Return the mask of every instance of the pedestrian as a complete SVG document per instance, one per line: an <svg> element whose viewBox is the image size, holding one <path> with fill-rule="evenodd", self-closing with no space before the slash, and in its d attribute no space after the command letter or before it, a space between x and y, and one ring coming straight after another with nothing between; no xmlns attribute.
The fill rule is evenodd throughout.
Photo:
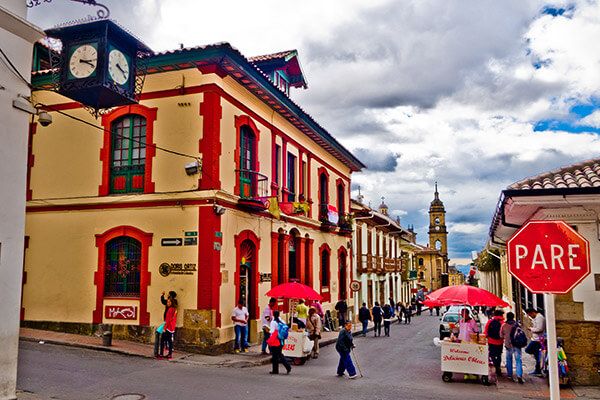
<svg viewBox="0 0 600 400"><path fill-rule="evenodd" d="M383 312L378 302L375 302L375 304L371 312L374 324L374 336L376 337L381 335L381 327Z"/></svg>
<svg viewBox="0 0 600 400"><path fill-rule="evenodd" d="M436 316L439 316L440 314L440 307L438 306L435 307L436 312Z"/></svg>
<svg viewBox="0 0 600 400"><path fill-rule="evenodd" d="M516 376L519 384L523 384L522 351L521 347L517 347L518 343L513 343L515 338L515 333L519 327L517 321L515 321L515 314L509 311L506 315L506 321L501 328L501 336L504 340L504 346L506 350L506 361L507 377L511 380L513 380L513 355L516 363Z"/></svg>
<svg viewBox="0 0 600 400"><path fill-rule="evenodd" d="M286 331L282 336L287 336L287 325L279 319L280 313L277 309L273 313L273 319L270 325L270 336L268 340L269 349L272 356L271 362L272 364L272 370L270 374L279 374L279 363L283 363L288 375L291 371L291 366L283 355L282 351L285 340L285 338L282 339L280 332Z"/></svg>
<svg viewBox="0 0 600 400"><path fill-rule="evenodd" d="M396 304L391 296L390 296L388 300L389 300L389 304L391 308L392 317L396 316L395 315L395 309L394 305Z"/></svg>
<svg viewBox="0 0 600 400"><path fill-rule="evenodd" d="M335 309L337 312L339 322L339 326L342 330L344 325L345 325L348 306L345 299L341 299L335 304Z"/></svg>
<svg viewBox="0 0 600 400"><path fill-rule="evenodd" d="M234 323L235 339L234 348L234 352L239 353L240 351L247 352L248 344L246 341L246 336L248 321L249 314L247 309L244 305L243 299L240 299L237 304L237 305L233 310L231 315L231 319Z"/></svg>
<svg viewBox="0 0 600 400"><path fill-rule="evenodd" d="M385 304L382 309L383 313L384 333L385 336L388 337L390 336L390 330L392 315L392 309L390 305L389 304Z"/></svg>
<svg viewBox="0 0 600 400"><path fill-rule="evenodd" d="M542 360L541 353L542 345L545 335L545 317L534 308L530 308L526 310L527 314L532 320L532 324L530 328L531 334L531 341L525 350L525 352L534 356L535 360L535 369L529 375L542 375Z"/></svg>
<svg viewBox="0 0 600 400"><path fill-rule="evenodd" d="M267 344L267 340L270 335L270 324L272 320L273 316L273 312L276 306L276 299L271 297L268 304L265 308L262 314L261 323L262 321L263 339L261 348L261 352L263 355L267 354L266 350L268 346Z"/></svg>
<svg viewBox="0 0 600 400"><path fill-rule="evenodd" d="M396 306L396 311L398 320L398 324L401 324L402 322L403 317L404 313L403 308L404 307L402 302L398 302Z"/></svg>
<svg viewBox="0 0 600 400"><path fill-rule="evenodd" d="M359 309L358 318L359 320L362 324L362 333L363 337L365 337L367 332L368 326L369 321L372 319L371 314L365 303L362 303L362 307Z"/></svg>
<svg viewBox="0 0 600 400"><path fill-rule="evenodd" d="M311 307L308 313L307 326L307 330L309 334L309 339L313 341L313 347L309 355L314 359L318 358L319 354L319 342L321 338L322 325L321 320L317 313L315 308Z"/></svg>
<svg viewBox="0 0 600 400"><path fill-rule="evenodd" d="M497 376L501 376L501 359L504 341L501 335L501 328L504 321L504 310L499 309L494 312L492 319L488 320L484 332L487 338L488 342L489 356L495 368Z"/></svg>
<svg viewBox="0 0 600 400"><path fill-rule="evenodd" d="M340 358L337 370L337 376L340 377L344 376L345 371L347 371L350 379L356 379L357 374L350 355L351 350L354 348L352 333L351 334L352 326L352 321L347 321L338 336L336 344L336 350L339 354Z"/></svg>
<svg viewBox="0 0 600 400"><path fill-rule="evenodd" d="M166 301L167 310L165 317L165 324L161 339L160 353L159 356L162 357L164 356L164 352L165 346L168 350L167 359L171 359L173 350L173 336L176 328L177 310L177 300L174 298L168 297Z"/></svg>
<svg viewBox="0 0 600 400"><path fill-rule="evenodd" d="M423 302L425 299L424 286L421 286L417 292L416 298L417 316L420 316L422 311Z"/></svg>
<svg viewBox="0 0 600 400"><path fill-rule="evenodd" d="M306 324L308 317L309 308L305 303L304 299L300 299L298 306L297 304L295 311L296 309L297 318L294 319L300 329L306 328Z"/></svg>
<svg viewBox="0 0 600 400"><path fill-rule="evenodd" d="M412 316L414 309L414 305L412 304L407 304L407 305L404 309L405 324L410 324L411 322Z"/></svg>
<svg viewBox="0 0 600 400"><path fill-rule="evenodd" d="M159 349L161 345L161 337L164 330L164 321L155 331L154 354L155 358L159 356ZM163 321L167 320L166 319L166 315L168 310L167 303L168 298L175 299L177 295L175 291L169 291L167 298L166 299L164 290L161 295L160 301L165 307L163 317Z"/></svg>

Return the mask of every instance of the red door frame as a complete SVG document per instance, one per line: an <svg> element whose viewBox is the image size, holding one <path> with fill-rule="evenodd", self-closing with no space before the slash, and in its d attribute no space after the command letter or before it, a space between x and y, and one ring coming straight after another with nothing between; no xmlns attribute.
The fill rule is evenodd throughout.
<svg viewBox="0 0 600 400"><path fill-rule="evenodd" d="M128 297L123 299L139 300L140 308L139 325L148 327L150 318L147 308L148 287L151 282L151 274L148 270L148 264L149 248L152 244L153 234L145 232L132 226L119 226L110 229L104 233L96 235L96 246L98 249L98 268L94 275L94 283L96 286L96 307L93 312L92 321L95 325L103 322L103 307L105 282L104 282L106 259L106 244L113 239L122 236L126 236L138 240L141 245L140 276L140 295L137 299Z"/></svg>
<svg viewBox="0 0 600 400"><path fill-rule="evenodd" d="M260 239L253 231L245 230L234 236L236 252L236 270L234 280L235 283L236 303L237 299L240 280L241 252L241 244L247 240L253 243L255 250L255 257L256 259L255 264L250 271L252 275L252 299L247 299L255 311L253 314L249 308L248 312L253 316L254 320L260 316L260 312L258 298L259 266L259 261Z"/></svg>

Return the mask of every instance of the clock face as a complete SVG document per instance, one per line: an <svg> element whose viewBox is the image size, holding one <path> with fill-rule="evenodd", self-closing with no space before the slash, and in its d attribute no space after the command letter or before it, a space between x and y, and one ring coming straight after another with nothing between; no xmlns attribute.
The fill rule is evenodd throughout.
<svg viewBox="0 0 600 400"><path fill-rule="evenodd" d="M124 85L129 79L130 70L129 67L129 63L125 55L121 51L116 49L112 49L109 54L108 69L108 73L112 80L119 85Z"/></svg>
<svg viewBox="0 0 600 400"><path fill-rule="evenodd" d="M69 59L69 71L72 77L79 79L86 78L92 75L96 71L98 58L98 54L95 45L91 44L85 44L74 48Z"/></svg>
<svg viewBox="0 0 600 400"><path fill-rule="evenodd" d="M439 226L435 226L435 230L438 231L440 230L440 226L438 225Z"/></svg>
<svg viewBox="0 0 600 400"><path fill-rule="evenodd" d="M436 217L434 221L436 223L434 224L439 224L440 222L440 221L439 217Z"/></svg>

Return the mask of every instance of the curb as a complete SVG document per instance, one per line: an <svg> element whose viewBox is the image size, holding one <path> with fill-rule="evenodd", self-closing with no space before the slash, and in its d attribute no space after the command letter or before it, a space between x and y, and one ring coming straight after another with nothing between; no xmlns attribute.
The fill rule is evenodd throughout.
<svg viewBox="0 0 600 400"><path fill-rule="evenodd" d="M144 358L155 358L152 356L144 355L115 348L98 345L93 345L89 344L68 342L50 339L44 339L25 337L20 337L19 340L24 341L38 343L41 341L45 344L61 345L62 346L82 348L87 349L106 352L110 352L130 356L134 356Z"/></svg>

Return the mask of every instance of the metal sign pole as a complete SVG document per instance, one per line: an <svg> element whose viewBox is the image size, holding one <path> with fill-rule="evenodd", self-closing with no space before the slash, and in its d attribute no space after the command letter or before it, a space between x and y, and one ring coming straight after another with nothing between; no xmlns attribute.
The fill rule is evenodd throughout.
<svg viewBox="0 0 600 400"><path fill-rule="evenodd" d="M552 400L560 400L559 376L558 367L557 344L555 313L555 295L550 293L545 293L546 315L547 349L549 372L550 398Z"/></svg>

